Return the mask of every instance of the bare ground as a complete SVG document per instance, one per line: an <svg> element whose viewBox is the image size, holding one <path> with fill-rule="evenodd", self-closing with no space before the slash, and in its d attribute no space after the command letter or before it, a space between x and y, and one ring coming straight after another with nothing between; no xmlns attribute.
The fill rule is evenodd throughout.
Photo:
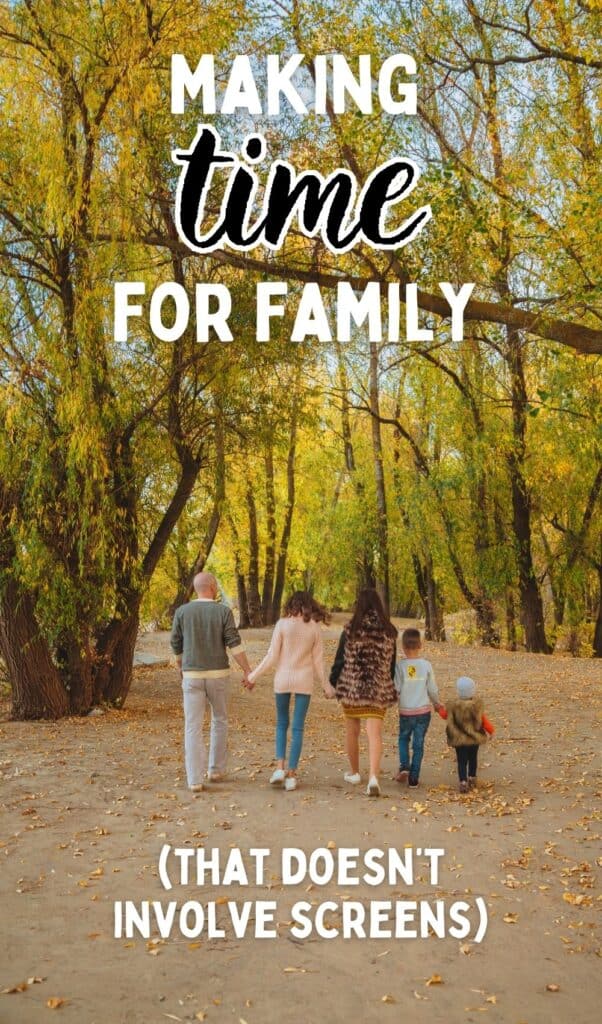
<svg viewBox="0 0 602 1024"><path fill-rule="evenodd" d="M77 1024L153 1024L170 1020L272 1024L397 1021L407 1015L417 1022L500 1021L513 1024L588 1023L600 1019L600 949L594 928L597 903L595 875L600 858L598 724L600 664L593 661L497 652L448 644L428 647L443 697L451 696L457 674L476 678L497 734L481 752L479 791L466 797L456 793L453 758L445 744L443 723L436 715L428 735L420 789L402 789L389 779L396 766L396 715L387 717L382 799L374 800L344 785L343 726L337 706L316 695L310 709L298 791L274 791L268 784L273 747L273 711L270 679L262 679L252 695L242 692L233 673L231 708L230 777L196 798L185 789L182 767L180 686L173 667L140 667L125 711L49 724L0 723L2 786L1 884L3 921L0 978L0 996L0 1020L12 1024L43 1022L52 1011ZM279 900L277 940L182 938L175 928L170 940L113 938L113 901L168 900L157 874L158 853L165 842L180 846L272 848L267 885L236 891L217 886L181 891L179 899L219 900L220 919L225 920L225 898ZM290 940L289 911L294 900L443 898L447 901L484 896L490 925L481 945L452 938ZM325 886L282 890L276 865L282 847L313 848L330 844L339 847L442 847L446 850L438 890L424 873L411 889ZM245 641L254 661L265 651L270 631L251 631ZM143 637L145 653L166 652L166 637ZM333 653L338 627L328 633L328 657Z"/></svg>

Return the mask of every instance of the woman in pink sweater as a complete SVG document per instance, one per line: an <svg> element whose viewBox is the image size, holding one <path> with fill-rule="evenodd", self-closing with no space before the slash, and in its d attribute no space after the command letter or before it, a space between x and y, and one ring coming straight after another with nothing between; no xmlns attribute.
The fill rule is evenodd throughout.
<svg viewBox="0 0 602 1024"><path fill-rule="evenodd" d="M328 614L307 592L295 592L285 606L284 613L275 626L268 652L262 661L248 676L251 683L270 668L275 668L274 687L276 706L276 754L277 766L270 780L271 785L284 783L285 790L294 790L297 785L296 771L302 747L305 720L313 689L314 678L318 679L327 698L333 698L336 691L327 683L324 670L321 629L320 622L328 622ZM291 698L291 694L295 696L288 770L285 775L285 762Z"/></svg>

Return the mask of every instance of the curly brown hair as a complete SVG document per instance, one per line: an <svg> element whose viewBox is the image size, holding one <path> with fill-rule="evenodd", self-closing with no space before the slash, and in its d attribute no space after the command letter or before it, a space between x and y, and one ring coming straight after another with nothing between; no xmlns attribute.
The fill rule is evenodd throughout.
<svg viewBox="0 0 602 1024"><path fill-rule="evenodd" d="M330 614L314 599L312 595L305 591L296 591L289 598L284 607L283 612L283 617L291 617L302 616L305 622L312 620L316 622L324 622L326 625L330 620Z"/></svg>

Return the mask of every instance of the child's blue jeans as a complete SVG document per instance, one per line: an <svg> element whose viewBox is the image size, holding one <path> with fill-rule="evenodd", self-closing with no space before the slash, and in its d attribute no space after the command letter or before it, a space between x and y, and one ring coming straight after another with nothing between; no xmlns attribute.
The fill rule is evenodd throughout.
<svg viewBox="0 0 602 1024"><path fill-rule="evenodd" d="M290 770L296 770L301 753L305 720L311 697L307 694L300 694L295 694L291 741L288 766ZM291 693L275 693L277 717L276 732L276 760L284 760L286 756L287 736L289 724L289 716Z"/></svg>
<svg viewBox="0 0 602 1024"><path fill-rule="evenodd" d="M431 712L419 714L399 716L399 735L398 740L400 769L408 771L412 777L418 778L423 757L425 736L431 721ZM412 741L412 753L410 761L410 741Z"/></svg>

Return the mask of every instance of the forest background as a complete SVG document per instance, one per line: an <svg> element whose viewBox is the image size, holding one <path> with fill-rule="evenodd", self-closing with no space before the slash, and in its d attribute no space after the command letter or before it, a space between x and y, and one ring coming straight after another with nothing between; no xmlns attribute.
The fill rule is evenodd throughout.
<svg viewBox="0 0 602 1024"><path fill-rule="evenodd" d="M123 706L131 683L134 646L141 626L168 622L199 567L211 568L238 607L243 627L274 623L288 590L306 587L331 608L349 608L359 585L377 585L392 613L424 619L427 638L444 642L452 613L466 612L454 638L534 652L602 656L602 463L600 457L601 248L600 91L602 11L600 3L443 0L438 4L387 0L354 4L348 11L326 2L67 1L25 0L1 8L0 290L0 648L17 718L58 718L102 703ZM321 243L292 230L280 252L191 254L179 241L172 221L177 170L169 154L192 139L198 117L193 105L177 120L169 112L170 58L183 51L192 68L203 52L215 53L222 82L237 53L254 53L259 75L265 53L305 53L307 82L316 53L370 54L375 68L391 53L408 52L417 59L418 116L359 115L211 118L234 148L252 128L266 133L270 159L286 158L299 169L348 167L360 181L391 155L409 155L423 171L415 201L432 203L433 220L414 243L392 254L359 247L335 259ZM286 317L271 344L254 341L255 285L269 279L288 281L291 295L309 280L336 296L337 281L418 282L423 326L435 329L433 341L374 344L359 331L350 344L290 344ZM173 344L157 341L141 320L126 344L112 340L113 281L145 280L148 292L163 280L222 282L233 294L233 343L197 344L193 327ZM475 283L462 342L452 341L437 282Z"/></svg>

